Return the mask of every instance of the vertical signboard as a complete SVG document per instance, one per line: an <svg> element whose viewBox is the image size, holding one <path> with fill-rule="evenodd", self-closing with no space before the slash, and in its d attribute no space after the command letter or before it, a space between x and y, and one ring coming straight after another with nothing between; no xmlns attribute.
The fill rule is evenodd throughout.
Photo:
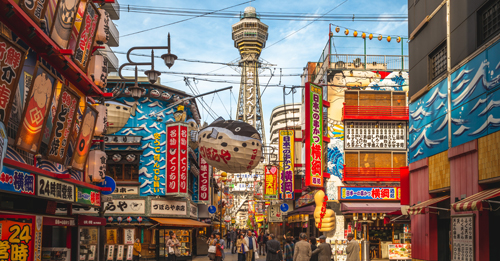
<svg viewBox="0 0 500 261"><path fill-rule="evenodd" d="M270 168L265 167L264 169L265 173L265 177L264 179L265 183L264 190L264 199L269 200L275 200L279 199L278 196L278 168L274 166Z"/></svg>
<svg viewBox="0 0 500 261"><path fill-rule="evenodd" d="M305 151L306 153L305 158L306 170L305 185L313 187L323 187L323 110L323 92L322 87L311 83L306 83L305 90L305 138L306 142Z"/></svg>
<svg viewBox="0 0 500 261"><path fill-rule="evenodd" d="M451 217L452 229L451 233L452 247L452 261L475 261L475 241L474 234L475 236L474 214L464 214L462 215L452 215Z"/></svg>
<svg viewBox="0 0 500 261"><path fill-rule="evenodd" d="M187 195L188 175L188 159L187 150L188 152L187 143L187 124L179 123L175 123L167 125L167 146L166 157L167 161L166 190L166 195L173 194L177 195L182 194Z"/></svg>
<svg viewBox="0 0 500 261"><path fill-rule="evenodd" d="M209 197L210 195L209 190L210 184L209 179L210 181L210 167L208 163L202 158L204 157L199 156L199 163L200 167L199 180L198 199L198 203L202 203L204 202L209 203L210 199Z"/></svg>
<svg viewBox="0 0 500 261"><path fill-rule="evenodd" d="M59 1L54 19L55 21L52 27L50 36L54 41L56 43L63 49L67 49L69 39L71 34L71 30L75 16L79 1L77 0L67 0L63 1Z"/></svg>
<svg viewBox="0 0 500 261"><path fill-rule="evenodd" d="M282 199L290 200L294 200L294 170L293 172L294 164L294 130L279 130L279 158L281 170L280 172L281 176L282 184Z"/></svg>
<svg viewBox="0 0 500 261"><path fill-rule="evenodd" d="M97 119L97 110L90 105L86 104L84 112L84 117L80 129L74 152L72 156L72 167L77 170L83 171L85 167L86 162L92 139Z"/></svg>
<svg viewBox="0 0 500 261"><path fill-rule="evenodd" d="M23 10L36 24L40 26L40 20L44 18L48 1L44 0L23 0L25 1L20 1L20 5Z"/></svg>
<svg viewBox="0 0 500 261"><path fill-rule="evenodd" d="M160 192L160 175L161 169L160 171L161 153L161 134L157 132L156 131L153 135L153 139L154 139L153 143L153 147L154 151L153 152L153 175L154 173L153 182L153 192L156 193Z"/></svg>
<svg viewBox="0 0 500 261"><path fill-rule="evenodd" d="M38 260L35 258L37 255L34 249L34 244L36 237L33 231L39 231L40 229L35 230L35 216L13 215L0 215L0 240L1 244L0 251L0 260L6 260L10 261L19 260Z"/></svg>
<svg viewBox="0 0 500 261"><path fill-rule="evenodd" d="M183 193L187 194L188 190L188 153L187 155L188 149L188 139L187 126L185 125L180 125L179 153L179 171L180 169L179 178L179 193Z"/></svg>
<svg viewBox="0 0 500 261"><path fill-rule="evenodd" d="M86 71L89 59L92 46L96 32L97 24L100 17L99 13L93 4L87 2L87 6L81 25L80 32L74 54L73 59L78 66L84 71Z"/></svg>

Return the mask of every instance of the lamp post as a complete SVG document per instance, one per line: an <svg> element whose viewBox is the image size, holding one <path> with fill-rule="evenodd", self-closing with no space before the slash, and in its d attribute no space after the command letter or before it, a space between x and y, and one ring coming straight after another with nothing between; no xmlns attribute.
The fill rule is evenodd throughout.
<svg viewBox="0 0 500 261"><path fill-rule="evenodd" d="M220 227L221 239L223 235L222 225L223 219L223 214L222 214L224 206L223 199L223 195L224 193L223 188L224 184L226 181L227 174L226 172L222 172L221 175L221 198L220 217Z"/></svg>

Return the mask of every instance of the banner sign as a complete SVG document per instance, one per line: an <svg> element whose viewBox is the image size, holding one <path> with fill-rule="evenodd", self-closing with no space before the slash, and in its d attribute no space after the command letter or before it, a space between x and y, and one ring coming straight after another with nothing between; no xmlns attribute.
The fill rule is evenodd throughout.
<svg viewBox="0 0 500 261"><path fill-rule="evenodd" d="M279 130L279 158L281 170L281 186L282 192L281 199L290 200L294 200L294 142L294 130Z"/></svg>
<svg viewBox="0 0 500 261"><path fill-rule="evenodd" d="M75 187L74 185L66 182L61 181L57 179L47 177L39 175L37 175L37 184L38 182L37 196L58 200L60 201L73 202L75 201L74 195Z"/></svg>
<svg viewBox="0 0 500 261"><path fill-rule="evenodd" d="M55 162L63 164L65 159L69 142L69 136L70 132L73 128L80 97L66 86L63 86L60 94L57 108L54 119L55 119L54 126L52 129L48 147L49 147L48 159Z"/></svg>
<svg viewBox="0 0 500 261"><path fill-rule="evenodd" d="M202 158L204 157L199 156L199 162L200 168L199 179L198 202L200 203L207 202L207 204L210 200L210 195L209 191L210 183L210 176L211 168L207 162Z"/></svg>
<svg viewBox="0 0 500 261"><path fill-rule="evenodd" d="M50 1L44 0L23 0L25 1L21 1L20 5L22 9L36 24L40 26L40 19L44 19L46 10L47 4Z"/></svg>
<svg viewBox="0 0 500 261"><path fill-rule="evenodd" d="M35 195L35 175L30 173L4 166L3 165L2 173L0 175L0 190L24 194L29 195Z"/></svg>
<svg viewBox="0 0 500 261"><path fill-rule="evenodd" d="M91 145L97 119L97 110L90 105L86 104L84 112L84 117L81 125L79 134L77 140L75 150L72 156L71 165L74 169L78 170L83 171L85 167L89 150Z"/></svg>
<svg viewBox="0 0 500 261"><path fill-rule="evenodd" d="M187 194L188 174L188 162L187 135L188 137L187 128L187 124L181 123L176 123L167 125L167 146L166 157L167 161L166 186L166 195L172 195Z"/></svg>
<svg viewBox="0 0 500 261"><path fill-rule="evenodd" d="M18 82L22 75L22 70L26 55L26 51L21 48L0 34L0 68L2 68L2 73L0 79L0 121L4 122L5 125L8 125L10 114L15 93L18 87Z"/></svg>
<svg viewBox="0 0 500 261"><path fill-rule="evenodd" d="M133 245L135 241L135 228L125 228L123 229L124 233L124 244L127 245Z"/></svg>
<svg viewBox="0 0 500 261"><path fill-rule="evenodd" d="M0 240L1 244L0 251L0 260L6 260L10 261L21 260L41 260L36 258L39 253L35 253L34 242L39 239L35 233L39 233L39 229L35 231L35 216L13 215L0 215ZM43 226L40 222L39 227ZM40 233L40 239L41 237L41 231Z"/></svg>
<svg viewBox="0 0 500 261"><path fill-rule="evenodd" d="M128 195L137 195L139 192L139 190L137 186L116 186L115 190L114 190L113 194Z"/></svg>
<svg viewBox="0 0 500 261"><path fill-rule="evenodd" d="M265 180L264 193L264 199L269 200L278 200L278 168L274 166L273 166L269 169L266 167L264 167L265 175L264 182Z"/></svg>
<svg viewBox="0 0 500 261"><path fill-rule="evenodd" d="M96 34L97 24L100 18L100 14L92 3L87 3L87 7L82 21L80 25L80 32L77 43L75 50L74 48L75 53L73 59L78 66L84 71L86 72L87 67L89 59L91 55L91 50L95 35Z"/></svg>
<svg viewBox="0 0 500 261"><path fill-rule="evenodd" d="M465 214L461 215L452 215L451 217L452 229L451 233L452 237L451 239L452 243L452 261L470 260L471 261L475 260L475 231L474 214Z"/></svg>
<svg viewBox="0 0 500 261"><path fill-rule="evenodd" d="M399 187L339 187L339 200L382 200L386 201L395 200L400 200L400 195L401 191Z"/></svg>
<svg viewBox="0 0 500 261"><path fill-rule="evenodd" d="M112 215L134 214L138 214L142 215L145 214L145 199L113 199L112 202L103 202L102 205L103 208L107 208L106 213ZM98 214L98 211L93 207L87 209L81 208L77 209L73 209L73 214ZM56 214L65 214L67 210L64 208L56 208Z"/></svg>
<svg viewBox="0 0 500 261"><path fill-rule="evenodd" d="M65 49L67 48L69 39L71 34L71 30L75 16L79 1L77 0L66 0L64 1L59 1L54 19L54 22L52 27L50 36L55 43L59 45L60 48Z"/></svg>
<svg viewBox="0 0 500 261"><path fill-rule="evenodd" d="M305 185L315 187L323 187L323 107L323 91L322 87L311 83L306 83L305 92L305 137L306 142L305 146L306 156L305 154L306 166L306 170Z"/></svg>
<svg viewBox="0 0 500 261"><path fill-rule="evenodd" d="M406 122L404 121L347 121L344 126L345 130L344 149L363 150L406 150L407 145Z"/></svg>
<svg viewBox="0 0 500 261"><path fill-rule="evenodd" d="M270 205L268 209L268 222L283 222L283 217L282 213L280 209L280 205L278 204L274 205Z"/></svg>
<svg viewBox="0 0 500 261"><path fill-rule="evenodd" d="M151 214L171 215L175 215L186 216L187 214L187 205L185 201L163 200L158 200L154 199L152 200L151 201Z"/></svg>
<svg viewBox="0 0 500 261"><path fill-rule="evenodd" d="M77 186L75 190L76 197L76 202L88 205L96 206L100 206L101 204L100 192L88 188L82 187Z"/></svg>

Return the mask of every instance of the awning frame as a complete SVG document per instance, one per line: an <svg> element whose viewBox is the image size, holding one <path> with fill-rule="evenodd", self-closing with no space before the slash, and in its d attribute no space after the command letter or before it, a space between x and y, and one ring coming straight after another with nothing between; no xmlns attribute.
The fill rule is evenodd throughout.
<svg viewBox="0 0 500 261"><path fill-rule="evenodd" d="M438 203L448 199L451 197L449 196L444 196L440 197L432 198L429 199L414 205L408 208L408 214L412 215L425 214L426 212L425 210L428 208L441 210L450 211L450 209L443 208L439 207L436 207L430 206Z"/></svg>

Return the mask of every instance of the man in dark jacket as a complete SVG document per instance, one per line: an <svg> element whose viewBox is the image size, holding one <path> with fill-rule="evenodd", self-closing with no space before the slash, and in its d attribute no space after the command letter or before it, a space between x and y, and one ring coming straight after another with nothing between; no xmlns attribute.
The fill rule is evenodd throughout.
<svg viewBox="0 0 500 261"><path fill-rule="evenodd" d="M317 257L318 261L330 261L332 253L331 246L330 244L326 243L326 236L323 235L319 237L320 241L320 245L317 248L317 249L312 252L312 255L317 255Z"/></svg>
<svg viewBox="0 0 500 261"><path fill-rule="evenodd" d="M268 240L266 245L267 251L266 261L281 261L282 259L282 255L280 247L280 243L276 240L275 241L275 236L274 234L270 234L268 238L270 240Z"/></svg>

